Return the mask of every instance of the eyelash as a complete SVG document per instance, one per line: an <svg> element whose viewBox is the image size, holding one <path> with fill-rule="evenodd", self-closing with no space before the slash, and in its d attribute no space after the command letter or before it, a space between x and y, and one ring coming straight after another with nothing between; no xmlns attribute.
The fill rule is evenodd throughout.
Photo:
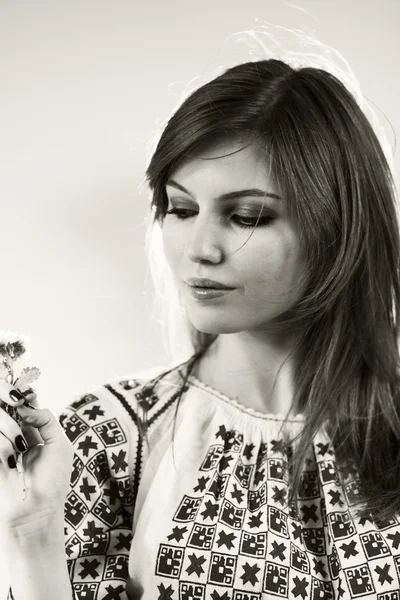
<svg viewBox="0 0 400 600"><path fill-rule="evenodd" d="M256 218L252 219L254 221L252 224L245 224L236 222L239 227L244 228L252 228L256 226L269 226L274 221L275 217L263 217L259 219ZM174 209L166 210L166 214L176 215L177 218L183 220L190 218L187 216L183 216L182 213L195 212L185 209L178 209L172 208ZM251 218L240 217L243 220L251 220Z"/></svg>

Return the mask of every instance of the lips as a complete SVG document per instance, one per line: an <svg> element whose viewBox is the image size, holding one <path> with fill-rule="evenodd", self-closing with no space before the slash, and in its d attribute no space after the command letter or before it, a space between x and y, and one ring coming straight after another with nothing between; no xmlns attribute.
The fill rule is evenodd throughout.
<svg viewBox="0 0 400 600"><path fill-rule="evenodd" d="M193 287L201 288L220 289L235 289L231 286L228 286L218 281L202 278L190 278L187 280L187 284Z"/></svg>
<svg viewBox="0 0 400 600"><path fill-rule="evenodd" d="M195 299L199 301L206 301L208 302L218 298L223 298L230 294L230 292L234 292L234 288L216 288L206 287L192 286L188 285L188 293Z"/></svg>

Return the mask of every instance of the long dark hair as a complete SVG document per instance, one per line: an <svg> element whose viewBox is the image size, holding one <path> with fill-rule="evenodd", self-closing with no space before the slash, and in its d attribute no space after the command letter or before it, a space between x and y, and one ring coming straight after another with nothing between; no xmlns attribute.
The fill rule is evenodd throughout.
<svg viewBox="0 0 400 600"><path fill-rule="evenodd" d="M285 328L297 333L293 410L307 414L296 452L291 459L292 487L289 502L293 500L299 488L302 469L313 437L323 427L328 431L339 464L351 461L356 470L361 498L360 515L367 511L384 520L400 511L400 456L399 351L398 347L400 286L399 271L400 246L395 184L385 153L369 121L352 94L339 79L326 70L312 67L293 68L281 60L271 59L248 62L231 68L193 92L168 121L145 173L152 194L150 228L162 226L168 203L165 188L169 175L202 144L237 134L250 143L256 143L286 201L288 214L295 218L307 255L307 283L302 298L283 317ZM197 330L186 321L193 352L188 364L187 375L217 337Z"/></svg>

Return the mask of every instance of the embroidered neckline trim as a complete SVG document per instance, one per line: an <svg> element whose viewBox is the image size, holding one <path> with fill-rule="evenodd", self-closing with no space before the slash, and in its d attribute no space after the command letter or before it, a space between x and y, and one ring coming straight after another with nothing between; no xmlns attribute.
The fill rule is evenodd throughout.
<svg viewBox="0 0 400 600"><path fill-rule="evenodd" d="M199 387L208 393L229 404L240 410L241 412L246 413L253 417L265 420L272 420L282 422L286 421L287 422L303 423L305 418L304 415L300 414L286 419L284 413L265 413L244 405L237 400L232 398L210 386L196 377L194 374L190 374L187 381L196 386Z"/></svg>

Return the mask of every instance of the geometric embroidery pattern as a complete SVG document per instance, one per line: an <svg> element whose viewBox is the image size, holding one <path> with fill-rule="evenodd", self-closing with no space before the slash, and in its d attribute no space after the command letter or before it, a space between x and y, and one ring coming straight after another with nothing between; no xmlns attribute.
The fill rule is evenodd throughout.
<svg viewBox="0 0 400 600"><path fill-rule="evenodd" d="M341 484L332 447L322 432L315 436L303 474L297 503L287 506L289 483L288 461L294 449L271 415L261 419L247 415L245 425L240 406L228 406L229 400L209 388L194 378L182 395L182 404L187 394L207 393L218 407L213 418L207 413L208 443L203 445L196 461L181 479L173 470L161 476L171 478L178 492L173 504L160 496L152 509L155 515L162 504L163 528L150 530L139 538L133 531L134 512L145 461L149 458L140 431L145 412L148 434L158 439L158 428L173 420L182 375L186 367L184 363L149 380L131 379L115 381L79 398L61 413L60 422L75 451L69 491L65 505L65 535L67 564L75 600L128 600L129 578L136 577L135 590L141 589L145 598L157 600L259 600L270 599L328 600L355 599L400 600L400 518L396 516L386 523L377 524L370 518L358 519L352 509L359 495L355 475L349 467ZM137 572L129 573L130 550L133 540L139 550L146 541L146 555L136 557ZM200 415L193 413L191 419L198 422ZM141 598L141 592L134 592L133 598Z"/></svg>
<svg viewBox="0 0 400 600"><path fill-rule="evenodd" d="M154 598L215 598L234 599L291 598L305 600L368 598L400 599L400 533L397 518L384 533L372 521L364 523L351 515L350 490L353 498L357 495L356 482L347 481L345 492L340 486L333 452L328 441L322 438L316 441L302 477L297 506L287 507L288 479L287 465L290 449L281 438L255 442L238 429L229 428L228 422L215 421L212 427L213 435L199 460L194 477L195 484L183 494L171 512L171 527L164 539L160 537L154 574L156 583ZM392 549L395 545L398 554L397 562Z"/></svg>

